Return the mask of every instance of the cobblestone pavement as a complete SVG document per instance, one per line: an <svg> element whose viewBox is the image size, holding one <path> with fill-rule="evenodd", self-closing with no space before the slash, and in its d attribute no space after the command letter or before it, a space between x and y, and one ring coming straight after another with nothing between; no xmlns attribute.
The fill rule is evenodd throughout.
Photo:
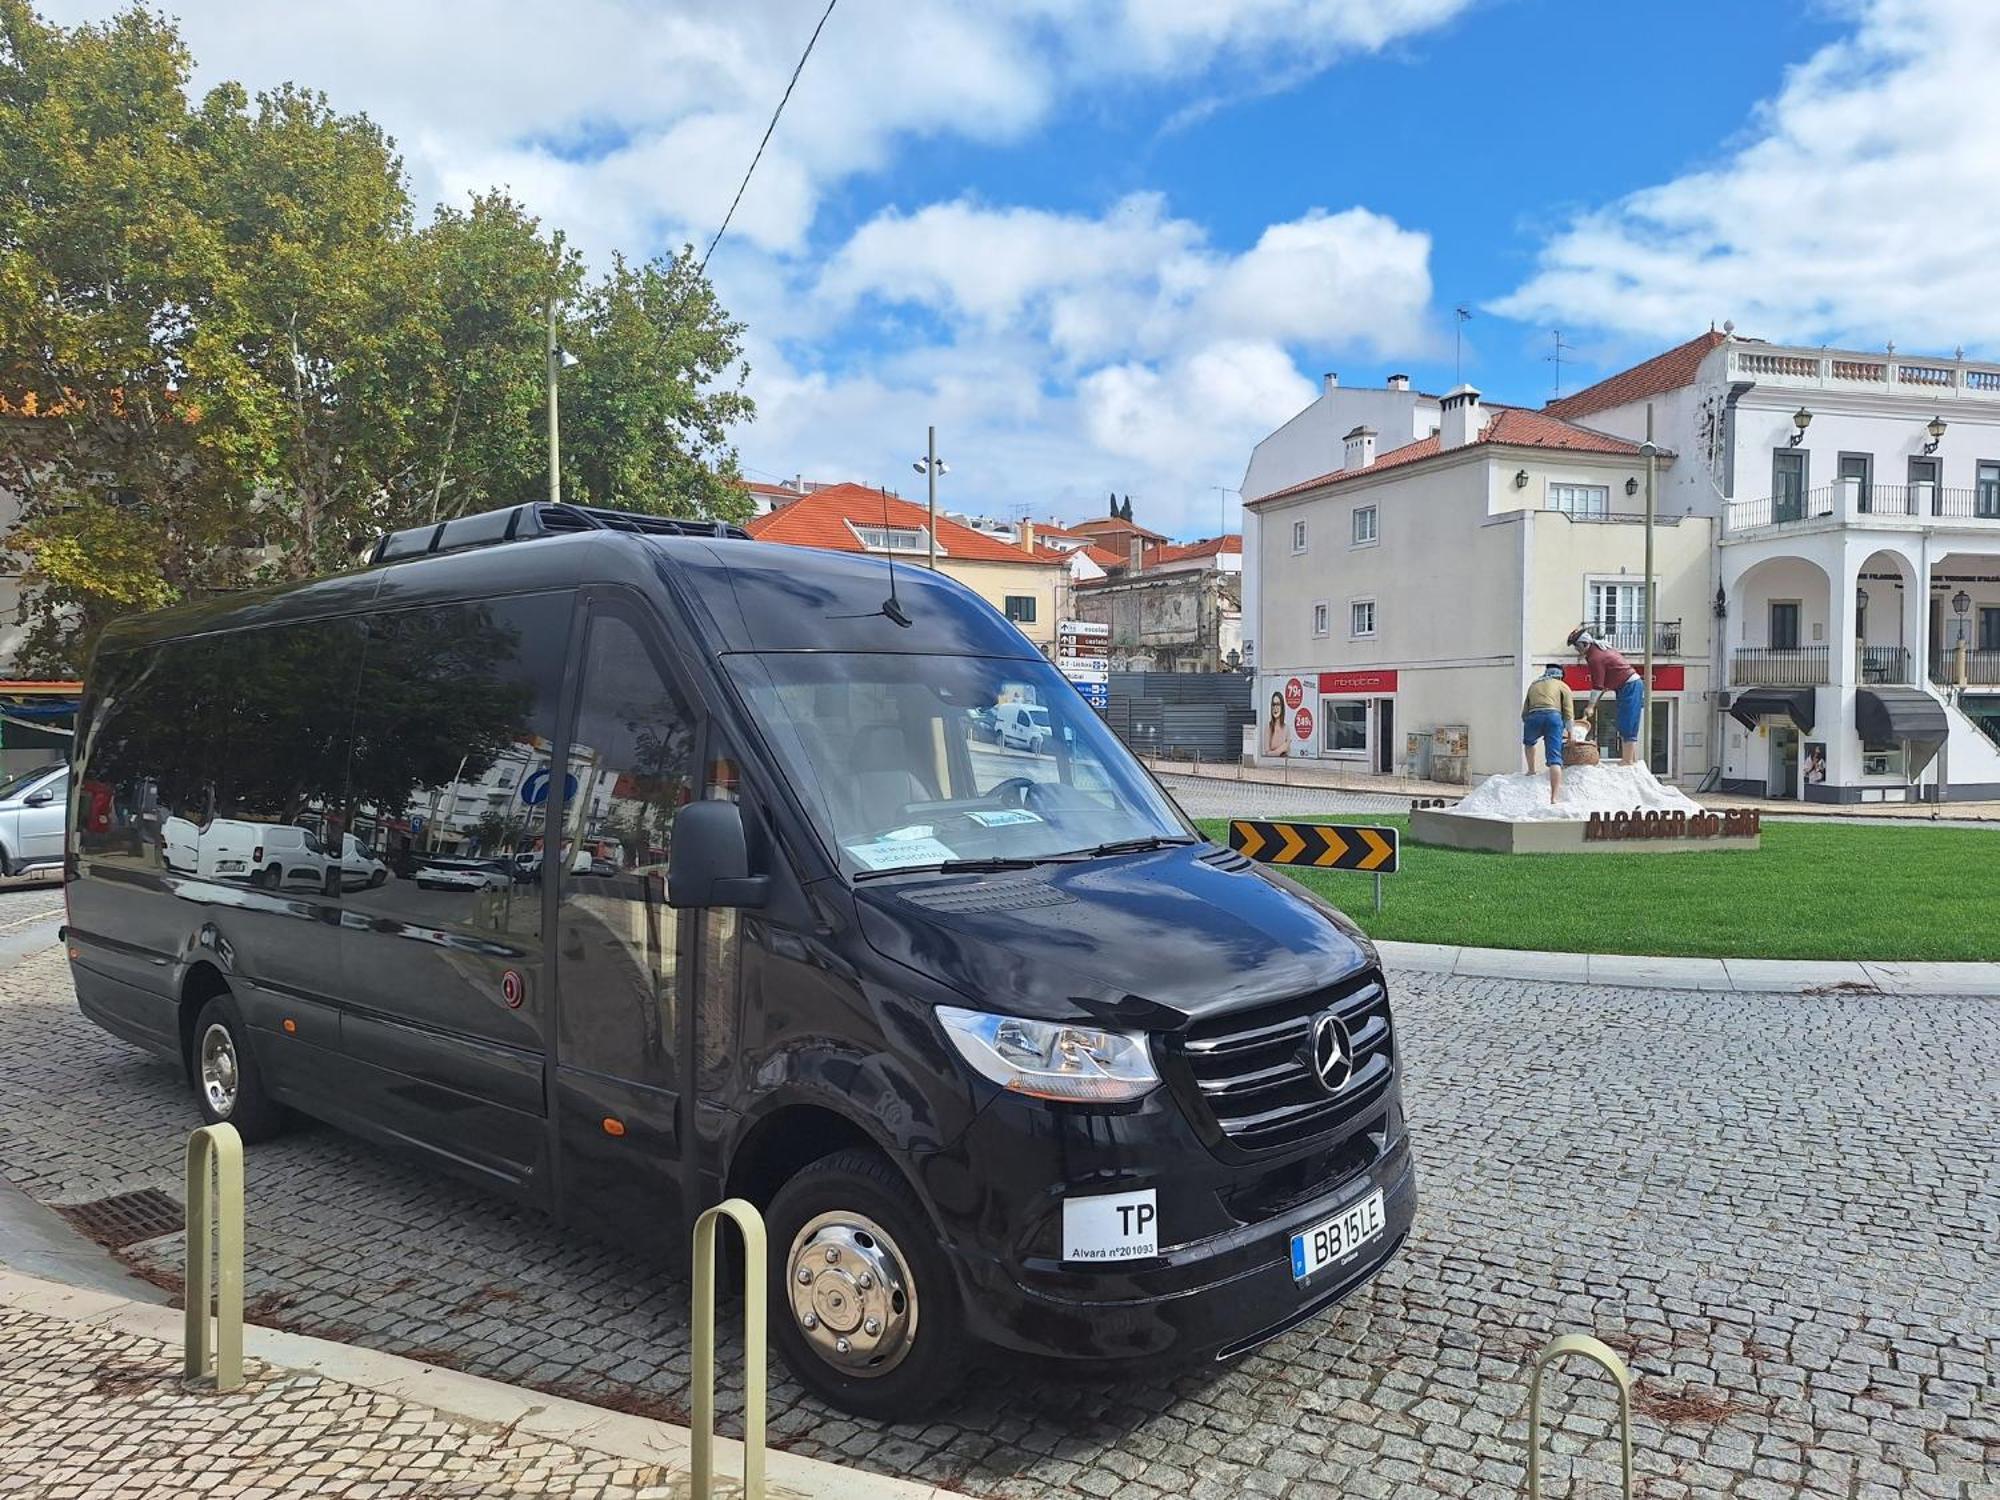
<svg viewBox="0 0 2000 1500"><path fill-rule="evenodd" d="M10 878L0 877L0 937L18 933L39 922L60 920L63 915L62 889L59 881L34 877Z"/></svg>
<svg viewBox="0 0 2000 1500"><path fill-rule="evenodd" d="M1165 772L1158 778L1190 818L1200 818L1409 813L1413 795L1350 791L1323 787L1286 786Z"/></svg>
<svg viewBox="0 0 2000 1500"><path fill-rule="evenodd" d="M1647 1496L2000 1497L2000 999L1640 991L1406 974L1395 986L1424 1194L1416 1232L1401 1259L1346 1304L1227 1369L1082 1376L1011 1363L981 1373L953 1412L931 1423L880 1427L828 1413L773 1369L773 1440L802 1453L995 1497L1115 1500L1519 1495L1522 1481L1526 1358L1555 1331L1593 1331L1629 1356L1638 1379L1637 1452ZM322 1127L253 1148L248 1161L252 1318L659 1416L682 1414L687 1378L685 1282ZM58 952L0 974L0 1172L46 1202L71 1203L149 1185L177 1192L178 1153L196 1112L174 1069L144 1060L78 1018ZM1566 1492L1572 1467L1600 1493L1614 1493L1607 1388L1581 1376L1554 1381L1551 1493ZM171 1279L182 1245L172 1236L128 1252L135 1264Z"/></svg>
<svg viewBox="0 0 2000 1500"><path fill-rule="evenodd" d="M663 1500L688 1493L684 1473L466 1421L318 1376L245 1361L245 1386L222 1396L188 1388L178 1376L179 1351L151 1338L0 1308L0 1495L60 1500L204 1494L214 1500L267 1500L295 1496L383 1500L399 1497L565 1496L603 1500Z"/></svg>

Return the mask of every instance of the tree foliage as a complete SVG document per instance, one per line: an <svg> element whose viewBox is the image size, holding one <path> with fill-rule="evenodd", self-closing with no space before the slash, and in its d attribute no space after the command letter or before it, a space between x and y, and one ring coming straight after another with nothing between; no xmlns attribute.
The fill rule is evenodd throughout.
<svg viewBox="0 0 2000 1500"><path fill-rule="evenodd" d="M299 578L346 564L355 543L373 533L546 495L545 309L556 300L562 343L580 358L562 385L566 499L720 518L744 511L728 432L753 414L741 387L740 333L687 253L637 264L618 256L599 277L511 197L489 192L418 222L394 143L365 115L340 113L323 95L290 85L253 97L231 82L189 102L190 55L171 24L140 8L73 30L43 23L26 0L0 0L0 434L0 488L19 499L21 520L9 540L28 578L27 651L33 666L73 669L104 622L117 614L274 578Z"/></svg>

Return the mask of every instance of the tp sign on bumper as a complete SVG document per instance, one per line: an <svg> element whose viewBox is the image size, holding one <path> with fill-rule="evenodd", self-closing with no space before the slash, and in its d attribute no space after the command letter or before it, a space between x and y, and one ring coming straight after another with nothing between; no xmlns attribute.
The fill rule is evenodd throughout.
<svg viewBox="0 0 2000 1500"><path fill-rule="evenodd" d="M1067 1262L1113 1262L1149 1258L1158 1255L1157 1191L1150 1189L1138 1192L1065 1199L1063 1206L1063 1259Z"/></svg>

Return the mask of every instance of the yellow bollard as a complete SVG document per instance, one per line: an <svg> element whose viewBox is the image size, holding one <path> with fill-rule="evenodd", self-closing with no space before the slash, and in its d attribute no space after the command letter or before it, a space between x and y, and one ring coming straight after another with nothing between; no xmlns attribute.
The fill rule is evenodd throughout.
<svg viewBox="0 0 2000 1500"><path fill-rule="evenodd" d="M213 1352L215 1389L221 1393L241 1387L244 1262L243 1147L236 1128L225 1123L200 1128L190 1135L186 1155L185 1377L191 1381L207 1376ZM215 1327L213 1346L210 1339L210 1274L212 1242L219 1265L214 1291ZM218 1221L211 1239L211 1215Z"/></svg>
<svg viewBox="0 0 2000 1500"><path fill-rule="evenodd" d="M1631 1500L1633 1492L1633 1468L1631 1430L1631 1376L1617 1354L1604 1343L1586 1334L1565 1334L1549 1342L1535 1358L1531 1379L1528 1436L1529 1448L1527 1474L1529 1500L1540 1500L1541 1384L1545 1368L1567 1354L1579 1354L1593 1361L1609 1373L1619 1387L1622 1458L1622 1492L1626 1500Z"/></svg>
<svg viewBox="0 0 2000 1500"><path fill-rule="evenodd" d="M695 1391L692 1436L693 1500L712 1500L715 1409L715 1315L714 1298L716 1229L722 1217L735 1222L744 1240L745 1415L743 1493L745 1500L764 1500L766 1428L767 1256L765 1227L758 1209L744 1199L730 1199L704 1212L694 1224L692 1385Z"/></svg>

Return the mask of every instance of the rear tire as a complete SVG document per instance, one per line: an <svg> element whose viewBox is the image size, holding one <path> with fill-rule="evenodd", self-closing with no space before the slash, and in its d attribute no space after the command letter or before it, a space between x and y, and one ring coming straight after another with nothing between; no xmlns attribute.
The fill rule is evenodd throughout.
<svg viewBox="0 0 2000 1500"><path fill-rule="evenodd" d="M231 995L225 992L206 1001L195 1023L191 1069L198 1105L207 1124L229 1123L246 1142L262 1141L278 1134L284 1123L284 1109L268 1096L245 1027Z"/></svg>

